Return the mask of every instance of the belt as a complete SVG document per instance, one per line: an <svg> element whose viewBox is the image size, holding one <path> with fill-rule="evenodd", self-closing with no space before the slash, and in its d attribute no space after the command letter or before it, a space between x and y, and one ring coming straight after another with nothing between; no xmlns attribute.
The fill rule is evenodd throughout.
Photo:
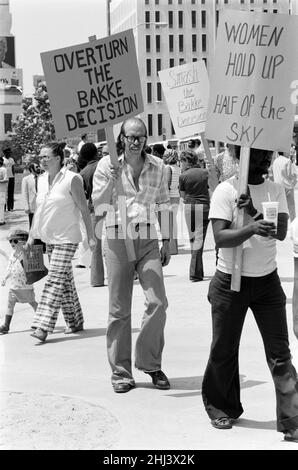
<svg viewBox="0 0 298 470"><path fill-rule="evenodd" d="M135 231L138 232L140 228L140 227L144 226L142 227L149 227L154 225L150 223L136 223L135 226ZM122 226L117 224L116 225L107 227L108 228L113 228L115 229L122 228Z"/></svg>

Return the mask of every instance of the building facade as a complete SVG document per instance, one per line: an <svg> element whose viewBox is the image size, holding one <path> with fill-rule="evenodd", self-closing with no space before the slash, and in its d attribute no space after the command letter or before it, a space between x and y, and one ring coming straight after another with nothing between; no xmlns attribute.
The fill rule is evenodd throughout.
<svg viewBox="0 0 298 470"><path fill-rule="evenodd" d="M16 120L20 113L22 108L22 97L23 99L22 88L23 81L22 74L22 70L15 68L15 58L14 37L11 33L12 19L9 9L9 0L1 0L0 3L0 143L8 139L12 128L12 121Z"/></svg>
<svg viewBox="0 0 298 470"><path fill-rule="evenodd" d="M203 59L209 72L212 65L216 36L216 28L221 10L227 8L247 10L256 10L271 13L297 14L297 0L292 0L107 0L108 22L108 30L111 35L124 30L132 28L134 32L145 111L139 116L146 122L148 129L148 139L149 143L175 138L174 131L163 95L157 71L186 63Z"/></svg>

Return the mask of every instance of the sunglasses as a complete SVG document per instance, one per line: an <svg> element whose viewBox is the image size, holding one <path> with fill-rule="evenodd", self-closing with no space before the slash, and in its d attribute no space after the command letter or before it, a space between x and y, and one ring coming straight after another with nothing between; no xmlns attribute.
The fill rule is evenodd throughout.
<svg viewBox="0 0 298 470"><path fill-rule="evenodd" d="M130 144L131 143L135 143L136 139L139 143L144 143L147 137L145 136L128 136L124 135L124 136Z"/></svg>
<svg viewBox="0 0 298 470"><path fill-rule="evenodd" d="M18 244L19 240L17 239L10 239L9 242L11 244Z"/></svg>

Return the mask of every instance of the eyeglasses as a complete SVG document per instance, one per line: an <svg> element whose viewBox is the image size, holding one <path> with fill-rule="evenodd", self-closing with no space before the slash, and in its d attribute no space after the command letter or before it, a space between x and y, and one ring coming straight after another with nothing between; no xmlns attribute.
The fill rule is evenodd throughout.
<svg viewBox="0 0 298 470"><path fill-rule="evenodd" d="M17 239L10 239L9 242L11 244L18 244L19 240Z"/></svg>
<svg viewBox="0 0 298 470"><path fill-rule="evenodd" d="M48 161L49 159L53 157L54 156L41 155L43 156L39 156L38 158L39 160L43 160L43 159Z"/></svg>
<svg viewBox="0 0 298 470"><path fill-rule="evenodd" d="M139 143L143 143L145 142L147 137L145 136L128 136L124 135L124 136L127 140L129 143L133 143L137 140Z"/></svg>

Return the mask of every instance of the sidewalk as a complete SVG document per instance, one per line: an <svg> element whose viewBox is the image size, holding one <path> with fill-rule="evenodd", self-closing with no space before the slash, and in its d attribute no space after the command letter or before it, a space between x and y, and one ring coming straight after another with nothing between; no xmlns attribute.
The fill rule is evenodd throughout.
<svg viewBox="0 0 298 470"><path fill-rule="evenodd" d="M283 442L283 435L275 431L275 394L260 335L250 311L246 318L240 350L241 396L245 412L231 430L222 431L212 428L203 406L201 395L202 378L208 357L211 338L211 318L207 295L209 281L214 272L215 260L212 232L209 225L204 255L206 281L195 283L188 282L189 252L187 245L180 246L179 255L173 256L169 266L164 269L166 288L169 304L165 336L166 341L163 358L163 369L169 377L172 386L171 390L163 391L154 389L148 376L136 369L134 375L138 387L126 394L115 394L110 384L110 370L106 355L105 332L108 310L108 287L92 288L89 284L89 269L74 269L75 279L85 317L85 330L79 334L63 335L64 323L61 313L54 333L45 344L37 344L30 334L32 311L30 306L18 304L11 324L11 333L0 337L1 376L0 395L0 449L191 449L235 449L298 450L297 444ZM291 302L293 283L292 243L287 239L278 245L279 271L284 289L288 298L287 303L290 340L295 344L292 331ZM7 232L13 227L28 229L27 217L19 208L21 203L17 198L15 211L7 216L7 224L0 230L0 249L8 251ZM145 298L137 280L134 287L132 325L134 343L140 327ZM0 288L1 316L5 315L5 288ZM39 300L43 281L36 284L36 296ZM2 277L4 265L1 260L0 276Z"/></svg>

